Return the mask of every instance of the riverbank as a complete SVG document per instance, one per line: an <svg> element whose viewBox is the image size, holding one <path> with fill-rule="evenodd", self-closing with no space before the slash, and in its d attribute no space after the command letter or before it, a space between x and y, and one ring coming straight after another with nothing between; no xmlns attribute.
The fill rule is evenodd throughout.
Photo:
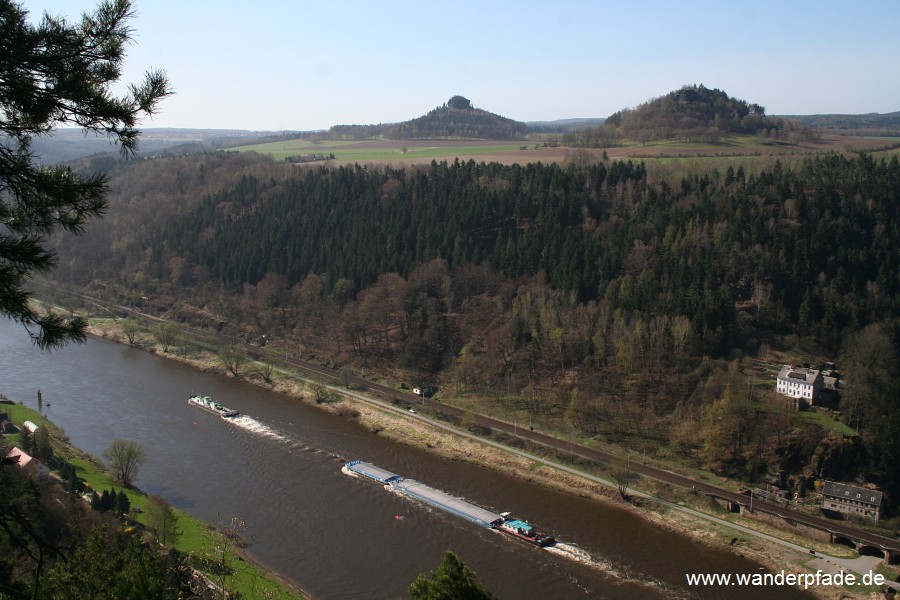
<svg viewBox="0 0 900 600"><path fill-rule="evenodd" d="M340 401L327 400L316 405L357 422L378 435L421 448L450 459L467 461L495 468L523 480L558 489L632 511L664 528L738 554L751 557L768 566L771 571L806 572L802 562L810 558L795 552L787 552L732 529L699 521L693 516L680 515L678 509L632 494L632 503L623 502L616 491L605 482L564 472L560 466L552 464L566 457L556 457L552 447L546 455L521 456L497 448L495 440L479 438L457 429L444 430L447 421L436 421L430 424L419 420L423 415L413 415L389 402L378 405L355 398L342 388L329 387L329 396L340 392L345 397ZM324 399L322 383L310 383L295 374L269 369L267 378L253 372L264 370L263 365L244 363L241 378L288 395L312 405ZM135 340L135 345L155 353L197 366L206 371L224 374L227 369L212 347L204 353L195 343L182 340L181 346L172 344L168 353L160 351L150 336L146 334ZM678 504L693 504L696 508L715 512L705 497L692 494L691 490L671 489L649 480L642 480L637 484L640 488L662 496ZM115 341L123 341L113 322L97 322L95 332ZM827 590L818 590L823 597L836 597Z"/></svg>
<svg viewBox="0 0 900 600"><path fill-rule="evenodd" d="M181 532L173 548L192 557L198 565L213 558L227 565L226 575L210 577L210 581L231 591L239 593L245 598L270 598L274 600L303 600L308 597L280 575L254 562L241 547L229 541L226 530L230 523L214 527L172 506L177 522L176 529ZM139 530L147 524L144 509L148 497L140 489L131 487L127 488L117 483L112 475L99 460L72 444L63 431L37 411L25 406L6 402L0 403L0 412L7 412L12 420L20 429L26 420L48 429L54 456L73 466L79 479L85 483L87 488L98 493L108 490L127 495L132 510L128 516L132 524L137 524ZM1 394L0 400L6 400Z"/></svg>

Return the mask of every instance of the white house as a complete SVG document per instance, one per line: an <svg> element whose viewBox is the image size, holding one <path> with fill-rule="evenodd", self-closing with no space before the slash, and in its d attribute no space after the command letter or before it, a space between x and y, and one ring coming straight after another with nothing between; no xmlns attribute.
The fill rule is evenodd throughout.
<svg viewBox="0 0 900 600"><path fill-rule="evenodd" d="M777 376L776 391L780 394L804 400L809 404L813 404L817 395L824 388L824 380L819 370L784 365Z"/></svg>

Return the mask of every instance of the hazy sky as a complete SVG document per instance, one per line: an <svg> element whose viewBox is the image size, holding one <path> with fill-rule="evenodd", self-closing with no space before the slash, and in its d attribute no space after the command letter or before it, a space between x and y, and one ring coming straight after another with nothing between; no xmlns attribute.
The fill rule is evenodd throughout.
<svg viewBox="0 0 900 600"><path fill-rule="evenodd" d="M148 68L163 68L177 91L143 127L174 127L313 130L335 125L397 122L420 116L460 93L477 107L522 121L605 116L689 84L702 84L767 108L767 114L860 113L900 111L900 0L840 2L832 1L586 1L567 0L502 2L487 0L355 1L333 0L135 0L135 42L128 55L124 81L138 81ZM76 21L98 3L90 0L17 0L36 17L46 11Z"/></svg>

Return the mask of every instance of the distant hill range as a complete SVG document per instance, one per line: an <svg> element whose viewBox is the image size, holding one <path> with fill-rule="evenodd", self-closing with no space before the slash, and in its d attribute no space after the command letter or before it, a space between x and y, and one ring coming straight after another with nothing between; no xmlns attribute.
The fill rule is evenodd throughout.
<svg viewBox="0 0 900 600"><path fill-rule="evenodd" d="M162 153L186 153L212 150L263 141L268 141L274 136L281 135L281 132L256 132L244 130L158 128L142 129L137 157L156 155ZM109 141L105 136L88 132L75 128L63 128L52 131L51 135L33 138L32 149L44 164L58 164L97 154L119 153L121 149Z"/></svg>
<svg viewBox="0 0 900 600"><path fill-rule="evenodd" d="M658 140L677 140L714 143L728 133L754 134L772 143L810 139L820 133L875 136L900 136L900 113L851 115L796 115L766 116L763 106L730 97L723 91L692 84L630 109L623 109L606 118L580 118L523 123L474 107L469 99L458 95L423 116L400 123L369 125L335 125L327 131L307 132L294 131L266 132L243 130L150 128L143 129L138 156L199 152L292 138L319 138L357 140L381 138L396 140L431 139L461 139L516 140L537 134L556 136L555 140L568 146L609 147L619 145L626 139L647 142ZM77 129L60 129L47 136L33 139L32 149L45 164L58 164L97 154L117 153L119 149L102 136L86 133Z"/></svg>
<svg viewBox="0 0 900 600"><path fill-rule="evenodd" d="M372 125L335 125L328 131L327 137L331 139L368 139L379 137L395 140L430 139L475 139L508 140L521 139L528 131L528 125L472 106L470 99L457 95L441 106L420 117L400 123Z"/></svg>
<svg viewBox="0 0 900 600"><path fill-rule="evenodd" d="M600 127L606 122L606 118L572 118L550 121L535 121L527 122L528 130L531 133L564 133L592 127Z"/></svg>
<svg viewBox="0 0 900 600"><path fill-rule="evenodd" d="M843 114L799 115L784 115L779 118L793 120L823 133L847 135L884 137L891 136L900 136L900 111L896 112L879 114L873 113L857 115Z"/></svg>

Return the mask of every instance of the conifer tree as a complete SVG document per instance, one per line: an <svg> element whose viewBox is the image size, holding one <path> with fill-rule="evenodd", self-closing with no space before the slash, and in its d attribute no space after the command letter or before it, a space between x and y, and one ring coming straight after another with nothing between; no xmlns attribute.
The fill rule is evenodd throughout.
<svg viewBox="0 0 900 600"><path fill-rule="evenodd" d="M494 597L476 580L475 574L452 552L448 550L438 568L430 574L430 578L420 574L413 583L408 586L408 592L412 600L489 600Z"/></svg>
<svg viewBox="0 0 900 600"><path fill-rule="evenodd" d="M56 264L56 254L43 242L46 235L59 229L79 233L88 220L102 215L106 207L107 180L103 174L80 175L67 167L42 166L30 147L34 137L48 135L58 126L74 126L107 136L127 154L136 151L139 133L136 127L139 117L154 113L160 100L172 93L164 72L149 72L141 85L133 85L123 97L115 97L109 88L120 78L126 48L133 36L128 22L134 15L130 0L109 0L101 3L94 13L83 15L80 23L70 24L64 19L45 14L39 24L30 24L26 8L9 0L0 0L0 313L24 325L40 348L52 348L85 338L85 320L40 313L31 306L27 284L34 274L50 270Z"/></svg>

